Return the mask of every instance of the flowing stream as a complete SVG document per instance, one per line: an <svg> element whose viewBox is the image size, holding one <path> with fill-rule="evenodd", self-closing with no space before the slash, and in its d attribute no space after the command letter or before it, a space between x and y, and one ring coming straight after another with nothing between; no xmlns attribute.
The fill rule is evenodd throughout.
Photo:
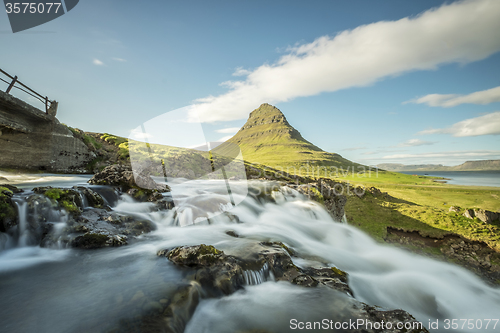
<svg viewBox="0 0 500 333"><path fill-rule="evenodd" d="M134 299L153 294L172 295L182 284L182 272L165 258L157 257L158 250L184 245L210 244L228 254L243 256L258 241L280 241L298 253L300 258L292 258L297 266L325 265L337 267L350 275L348 282L357 300L388 309L405 309L428 328L429 323L438 321L440 329L429 329L435 332L500 332L500 323L494 327L495 319L500 319L500 290L489 286L473 274L460 267L413 254L403 250L377 243L355 227L334 221L320 205L303 197L291 189L273 192L275 204L237 189L231 194L241 203L232 208L221 196L222 183L207 181L184 186L173 210L165 211L152 211L153 204L136 202L126 195L106 200L117 214L137 216L155 223L157 229L126 246L93 250L72 249L56 244L50 247L41 247L34 243L26 224L28 218L25 199L29 192L18 194L14 197L19 213L19 233L18 238L0 233L0 332L108 332L122 320L137 314ZM339 299L349 303L349 298L323 289L302 287L282 282L276 282L266 265L259 271L246 271L244 277L246 284L245 289L223 298L202 300L186 328L185 332L234 332L247 329L267 329L274 332L290 332L290 319L309 321L335 318ZM50 175L19 184L28 189L40 184L59 186L81 185L86 179L78 176L54 178ZM209 224L198 218L194 206L207 199L218 205L220 213L211 215ZM64 226L68 216L55 211L49 217L55 225ZM482 329L461 329L461 319L482 323ZM447 329L446 319L459 321L459 330ZM266 186L263 182L248 183L251 188ZM240 236L236 238L226 234L230 230ZM486 319L493 319L486 330ZM154 307L151 303L140 308Z"/></svg>

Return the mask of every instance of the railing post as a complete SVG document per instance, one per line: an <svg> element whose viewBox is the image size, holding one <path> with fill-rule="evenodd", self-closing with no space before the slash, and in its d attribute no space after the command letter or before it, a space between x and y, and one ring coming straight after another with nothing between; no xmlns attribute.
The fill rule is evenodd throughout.
<svg viewBox="0 0 500 333"><path fill-rule="evenodd" d="M47 95L45 98L45 104L46 114L48 114L49 106L48 104L49 102Z"/></svg>
<svg viewBox="0 0 500 333"><path fill-rule="evenodd" d="M7 87L6 93L9 94L11 90L17 81L18 77L16 76L15 76L12 81L8 88Z"/></svg>

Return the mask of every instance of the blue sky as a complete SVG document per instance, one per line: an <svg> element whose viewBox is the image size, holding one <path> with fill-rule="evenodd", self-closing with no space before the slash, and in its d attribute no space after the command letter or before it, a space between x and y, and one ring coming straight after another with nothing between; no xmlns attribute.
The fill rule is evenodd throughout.
<svg viewBox="0 0 500 333"><path fill-rule="evenodd" d="M58 117L62 123L88 131L107 132L128 137L133 129L166 112L186 107L199 116L208 140L214 141L232 134L230 129L242 126L250 112L264 102L276 105L305 138L327 151L339 153L346 158L365 164L394 162L407 164L428 163L455 165L467 160L500 159L500 89L493 89L500 86L500 2L496 0L456 1L287 1L132 1L82 0L72 11L55 20L30 30L12 35L6 14L0 13L0 67L43 94L60 101Z"/></svg>

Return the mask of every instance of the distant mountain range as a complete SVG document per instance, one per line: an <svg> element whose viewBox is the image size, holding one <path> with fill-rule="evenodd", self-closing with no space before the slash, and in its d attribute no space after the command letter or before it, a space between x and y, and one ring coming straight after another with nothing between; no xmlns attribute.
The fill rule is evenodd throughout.
<svg viewBox="0 0 500 333"><path fill-rule="evenodd" d="M479 161L466 161L465 163L455 166L446 166L439 164L403 165L405 164L389 163L378 164L377 167L384 170L391 171L500 171L500 160L481 160Z"/></svg>
<svg viewBox="0 0 500 333"><path fill-rule="evenodd" d="M361 165L350 161L335 153L326 152L303 138L299 131L290 125L282 112L277 108L266 103L251 112L247 121L244 125L232 138L226 142L230 144L223 144L216 148L213 152L222 151L235 144L241 149L242 155L245 161L262 164L273 167L287 167L291 166L298 167L304 166L308 164L314 166L341 167L345 169L356 167Z"/></svg>

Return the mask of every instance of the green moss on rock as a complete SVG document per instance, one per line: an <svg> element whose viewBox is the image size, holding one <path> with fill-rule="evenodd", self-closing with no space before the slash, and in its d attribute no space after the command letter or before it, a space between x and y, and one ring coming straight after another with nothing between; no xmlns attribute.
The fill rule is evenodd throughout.
<svg viewBox="0 0 500 333"><path fill-rule="evenodd" d="M73 242L73 246L78 248L91 249L101 248L106 246L109 237L106 235L94 233L87 233L82 236L77 237Z"/></svg>
<svg viewBox="0 0 500 333"><path fill-rule="evenodd" d="M6 187L0 186L0 231L5 231L5 226L4 228L5 223L17 219L17 212L15 208L11 199L13 195L13 191Z"/></svg>
<svg viewBox="0 0 500 333"><path fill-rule="evenodd" d="M40 187L32 190L36 193L44 195L49 198L57 202L59 206L74 216L80 215L81 210L78 204L82 205L79 193L77 191L69 189L64 189L48 187Z"/></svg>

